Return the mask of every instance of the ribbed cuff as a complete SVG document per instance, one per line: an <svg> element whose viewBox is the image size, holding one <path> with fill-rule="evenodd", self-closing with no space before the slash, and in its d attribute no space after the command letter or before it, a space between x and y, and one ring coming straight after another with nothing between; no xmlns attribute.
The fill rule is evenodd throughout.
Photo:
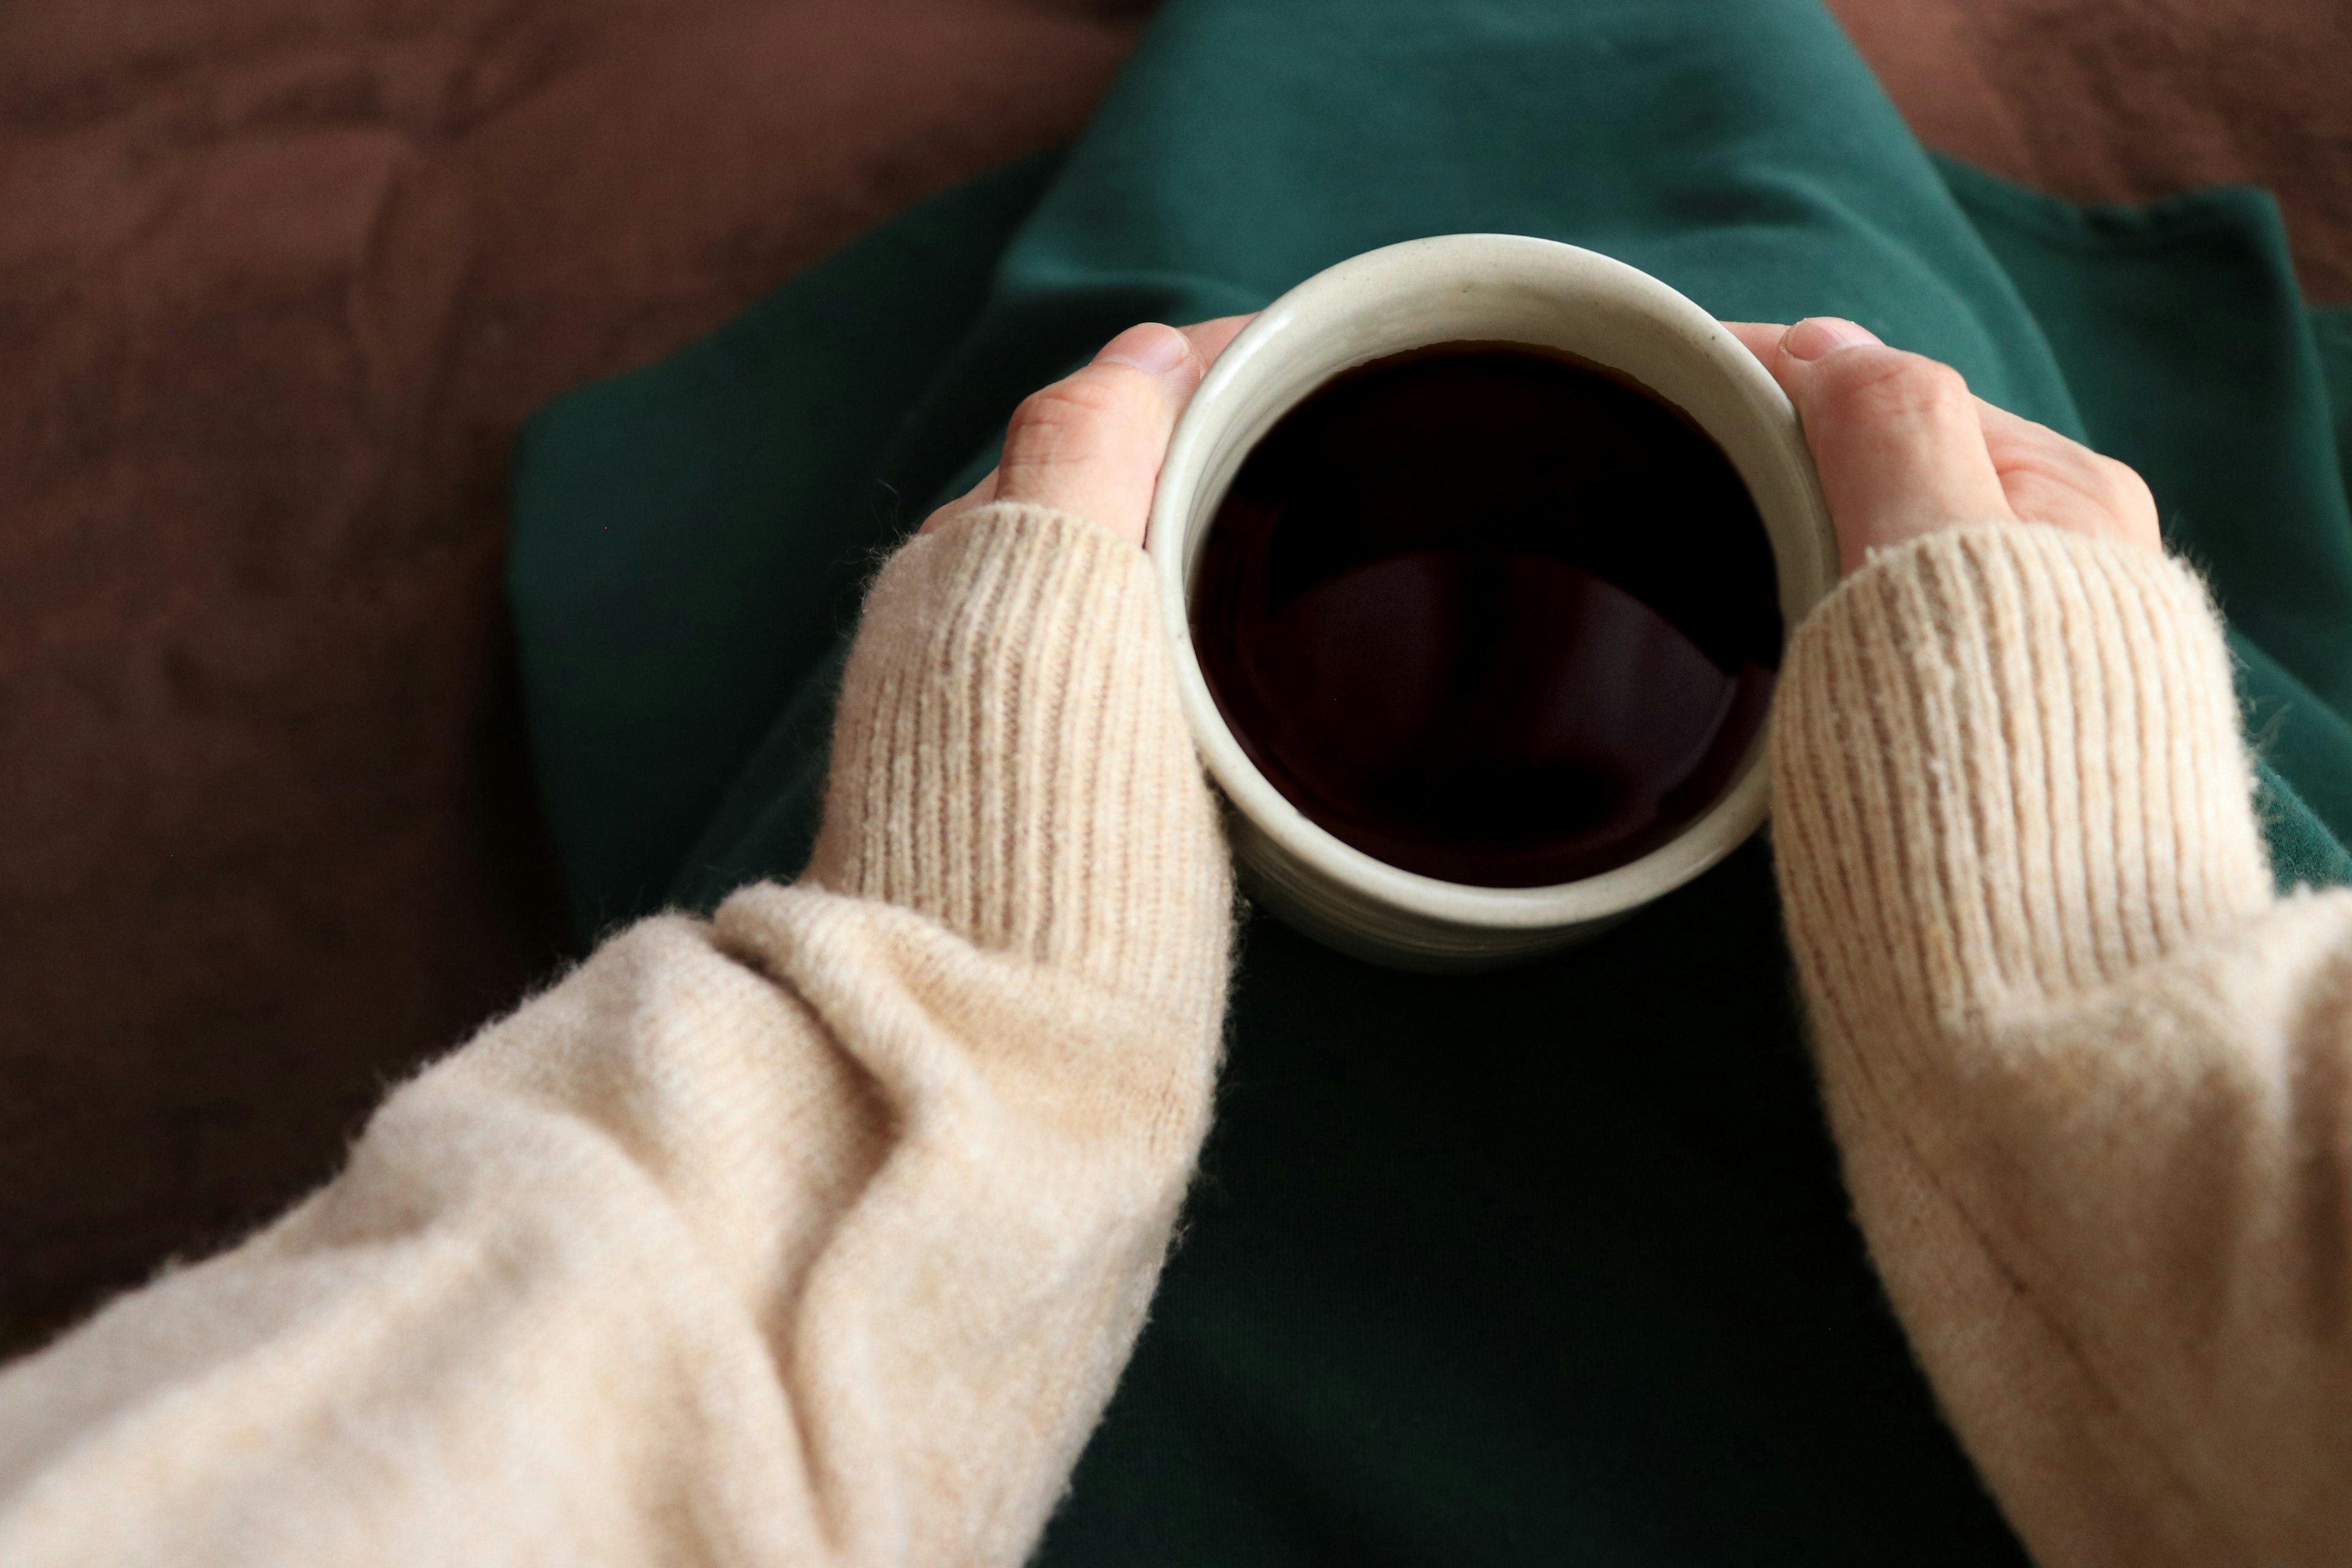
<svg viewBox="0 0 2352 1568"><path fill-rule="evenodd" d="M1210 793L1179 705L1173 668L1144 554L1085 520L1043 508L996 503L907 544L875 581L844 680L824 817L808 876L835 891L897 903L932 916L984 946L1086 972L1125 991L1185 1004L1186 992L1223 973L1230 900L1226 854Z"/></svg>
<svg viewBox="0 0 2352 1568"><path fill-rule="evenodd" d="M2270 887L2225 645L2202 583L2170 559L2038 525L1997 524L1945 531L1874 559L1829 598L1793 637L1778 689L1772 752L1776 793L1773 835L1791 940L1816 1004L1874 1026L1997 1008L2005 997L2098 984L2269 899Z"/></svg>

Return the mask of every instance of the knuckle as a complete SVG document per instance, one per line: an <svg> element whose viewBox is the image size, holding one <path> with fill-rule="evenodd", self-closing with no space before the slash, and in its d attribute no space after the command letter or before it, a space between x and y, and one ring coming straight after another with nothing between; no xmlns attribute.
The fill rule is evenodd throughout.
<svg viewBox="0 0 2352 1568"><path fill-rule="evenodd" d="M1948 365L1918 354L1890 349L1847 350L1824 363L1821 396L1832 416L1855 422L1907 421L1937 417L1968 407L1969 395L1965 378Z"/></svg>
<svg viewBox="0 0 2352 1568"><path fill-rule="evenodd" d="M2135 510L2153 510L2154 500L2152 493L2143 476L2132 466L2105 455L2093 454L2094 468L2107 496L2118 507Z"/></svg>
<svg viewBox="0 0 2352 1568"><path fill-rule="evenodd" d="M1013 421L1016 427L1039 425L1056 426L1084 425L1109 417L1117 409L1118 389L1090 371L1083 371L1030 395L1017 408Z"/></svg>
<svg viewBox="0 0 2352 1568"><path fill-rule="evenodd" d="M1007 461L1052 459L1097 445L1119 415L1122 389L1105 377L1084 371L1028 395L1015 409L1007 426Z"/></svg>

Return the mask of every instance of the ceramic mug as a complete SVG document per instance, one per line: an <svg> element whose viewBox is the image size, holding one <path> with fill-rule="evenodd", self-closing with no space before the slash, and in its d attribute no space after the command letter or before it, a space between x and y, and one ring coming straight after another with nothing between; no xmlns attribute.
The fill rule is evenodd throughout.
<svg viewBox="0 0 2352 1568"><path fill-rule="evenodd" d="M1552 241L1511 235L1455 235L1402 243L1357 256L1307 279L1269 305L1228 347L1199 389L1174 433L1156 493L1148 535L1165 624L1176 647L1182 704L1207 767L1230 805L1228 829L1245 887L1286 921L1335 949L1394 967L1436 971L1494 967L1535 957L1594 933L1707 870L1758 829L1769 813L1768 725L1713 805L1671 839L1633 861L1601 874L1546 888L1492 888L1454 883L1402 870L1345 843L1300 812L1257 770L1230 731L1205 681L1192 638L1191 595L1210 523L1247 454L1284 415L1340 372L1412 348L1472 340L1566 351L1630 376L1691 416L1720 447L1746 484L1769 536L1783 624L1792 630L1838 578L1838 549L1793 407L1769 374L1712 316L1660 280L1606 256Z"/></svg>

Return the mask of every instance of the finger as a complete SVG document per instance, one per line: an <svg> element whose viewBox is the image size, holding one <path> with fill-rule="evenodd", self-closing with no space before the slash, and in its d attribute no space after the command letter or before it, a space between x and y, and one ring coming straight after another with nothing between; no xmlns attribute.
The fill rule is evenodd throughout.
<svg viewBox="0 0 2352 1568"><path fill-rule="evenodd" d="M1727 321L1720 323L1743 343L1758 360L1769 365L1772 357L1789 329L1786 324L1780 324Z"/></svg>
<svg viewBox="0 0 2352 1568"><path fill-rule="evenodd" d="M2045 426L1978 399L1977 411L1989 454L2012 511L2020 519L2051 524L2129 545L2160 551L2162 543L2157 506L2144 479L2130 467L2095 452Z"/></svg>
<svg viewBox="0 0 2352 1568"><path fill-rule="evenodd" d="M1048 506L1082 515L1139 545L1143 540L1152 493L1176 418L1206 371L1205 362L1187 335L1165 325L1146 322L1119 334L1087 367L1024 400L1011 420L996 483L996 500Z"/></svg>
<svg viewBox="0 0 2352 1568"><path fill-rule="evenodd" d="M1859 325L1832 318L1811 318L1790 328L1764 362L1796 405L1840 541L1843 567L1850 573L1875 551L1956 524L2014 517L1989 450L1975 401L1959 374L1938 362L1887 347Z"/></svg>
<svg viewBox="0 0 2352 1568"><path fill-rule="evenodd" d="M1255 312L1213 319L1176 329L1190 343L1204 372L1255 317ZM938 509L923 524L920 531L929 532L958 516L998 500L1000 468L992 468L972 489Z"/></svg>
<svg viewBox="0 0 2352 1568"><path fill-rule="evenodd" d="M1255 318L1254 313L1228 316L1192 324L1180 329L1201 358L1203 367L1212 366L1235 336Z"/></svg>

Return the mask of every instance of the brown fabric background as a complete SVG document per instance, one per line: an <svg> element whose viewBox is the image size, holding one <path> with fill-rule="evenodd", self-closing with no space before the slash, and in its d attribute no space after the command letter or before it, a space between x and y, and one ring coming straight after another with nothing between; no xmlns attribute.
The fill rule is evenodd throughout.
<svg viewBox="0 0 2352 1568"><path fill-rule="evenodd" d="M563 386L655 357L719 323L800 267L921 195L1076 131L1140 25L1144 6L1105 0L19 0L0 9L0 1350L19 1347L171 1257L215 1246L323 1175L382 1087L513 1000L553 964L557 920L520 745L499 591L508 444L521 416ZM2352 13L2332 0L1832 0L1915 125L1937 146L2074 198L2134 199L2210 181L2253 178L2282 193L2314 298L2352 299Z"/></svg>

